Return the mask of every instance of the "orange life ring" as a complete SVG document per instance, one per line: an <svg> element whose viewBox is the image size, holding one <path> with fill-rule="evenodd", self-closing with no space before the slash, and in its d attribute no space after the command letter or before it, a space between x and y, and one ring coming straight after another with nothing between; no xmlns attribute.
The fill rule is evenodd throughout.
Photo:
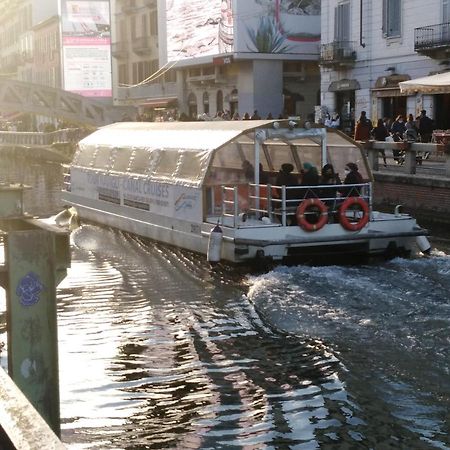
<svg viewBox="0 0 450 450"><path fill-rule="evenodd" d="M340 224L347 230L352 231L359 231L368 223L369 219L369 208L367 202L360 197L348 197L342 204L340 208L339 217ZM351 222L346 215L347 210L351 207L356 205L361 208L363 215L355 222Z"/></svg>
<svg viewBox="0 0 450 450"><path fill-rule="evenodd" d="M296 216L297 222L300 227L306 231L316 231L321 229L328 221L328 208L320 199L316 198L310 198L302 201L298 207L296 212ZM313 207L319 209L320 214L320 218L317 223L310 223L306 218L307 211Z"/></svg>

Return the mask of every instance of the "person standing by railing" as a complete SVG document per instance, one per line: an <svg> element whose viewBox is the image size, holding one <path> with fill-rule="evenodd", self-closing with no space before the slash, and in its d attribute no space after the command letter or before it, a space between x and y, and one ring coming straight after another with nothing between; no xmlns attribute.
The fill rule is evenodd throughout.
<svg viewBox="0 0 450 450"><path fill-rule="evenodd" d="M421 138L421 142L426 143L427 143L431 142L433 130L434 130L433 120L426 115L426 110L422 110L418 120L419 124L419 133Z"/></svg>
<svg viewBox="0 0 450 450"><path fill-rule="evenodd" d="M365 141L363 142L370 140L370 135L373 127L371 122L366 116L366 111L361 111L360 117L355 127L355 132L354 139L358 141Z"/></svg>
<svg viewBox="0 0 450 450"><path fill-rule="evenodd" d="M377 125L372 131L372 135L375 140L376 141L380 141L384 142L389 135L389 133L387 129L383 120L384 119L378 119ZM387 164L385 150L380 148L379 152L381 155L383 159L384 165L386 168Z"/></svg>

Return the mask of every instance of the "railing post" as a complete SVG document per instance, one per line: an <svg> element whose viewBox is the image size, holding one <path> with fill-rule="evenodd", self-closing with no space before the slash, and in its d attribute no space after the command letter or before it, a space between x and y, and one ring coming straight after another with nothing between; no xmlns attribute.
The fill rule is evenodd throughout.
<svg viewBox="0 0 450 450"><path fill-rule="evenodd" d="M408 174L415 174L416 172L416 150L415 150L413 145L409 142L405 142L404 144L405 158L405 169Z"/></svg>
<svg viewBox="0 0 450 450"><path fill-rule="evenodd" d="M286 186L282 186L282 203L281 207L282 211L282 225L285 226L286 226L287 221L286 216Z"/></svg>
<svg viewBox="0 0 450 450"><path fill-rule="evenodd" d="M445 175L448 177L450 177L450 143L448 144L446 144L444 148L445 162Z"/></svg>
<svg viewBox="0 0 450 450"><path fill-rule="evenodd" d="M364 148L367 150L368 154L368 158L369 164L372 170L374 171L378 171L379 169L379 150L374 148L373 143L372 141L369 141L364 144Z"/></svg>

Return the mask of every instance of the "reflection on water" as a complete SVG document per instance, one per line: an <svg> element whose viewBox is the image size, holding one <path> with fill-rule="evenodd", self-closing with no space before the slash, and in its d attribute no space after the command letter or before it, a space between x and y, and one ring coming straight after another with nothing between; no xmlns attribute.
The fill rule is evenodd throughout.
<svg viewBox="0 0 450 450"><path fill-rule="evenodd" d="M326 448L353 449L450 449L450 303L450 262L443 237L432 257L368 265L315 267L279 267L266 274L246 276L228 267L212 273L202 259L107 228L84 224L72 234L72 266L58 290L59 341L62 438L69 449L145 449L188 448L305 449ZM58 169L36 166L27 171L19 166L2 172L21 172L23 182L37 183L37 193L29 201L29 207L51 214L60 208L58 193L62 178ZM0 297L0 341L5 340L5 303Z"/></svg>

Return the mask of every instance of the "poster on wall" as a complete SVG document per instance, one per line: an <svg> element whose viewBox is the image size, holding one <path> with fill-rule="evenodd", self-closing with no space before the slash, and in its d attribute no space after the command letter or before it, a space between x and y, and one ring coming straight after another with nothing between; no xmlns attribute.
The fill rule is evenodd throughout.
<svg viewBox="0 0 450 450"><path fill-rule="evenodd" d="M169 61L174 61L233 52L233 15L232 0L166 0L167 53Z"/></svg>
<svg viewBox="0 0 450 450"><path fill-rule="evenodd" d="M60 6L61 16L63 72L64 89L88 97L112 97L111 64L110 7L109 0L92 1L88 0L61 0Z"/></svg>
<svg viewBox="0 0 450 450"><path fill-rule="evenodd" d="M230 53L258 53L271 54L274 58L289 54L297 55L306 53L317 54L320 41L320 0L207 0L166 0L167 54L169 61L176 61L205 56L212 56Z"/></svg>
<svg viewBox="0 0 450 450"><path fill-rule="evenodd" d="M292 54L317 53L320 40L320 27L321 15L320 0L248 0L244 2L236 2L236 51L242 53L262 53L282 56Z"/></svg>

